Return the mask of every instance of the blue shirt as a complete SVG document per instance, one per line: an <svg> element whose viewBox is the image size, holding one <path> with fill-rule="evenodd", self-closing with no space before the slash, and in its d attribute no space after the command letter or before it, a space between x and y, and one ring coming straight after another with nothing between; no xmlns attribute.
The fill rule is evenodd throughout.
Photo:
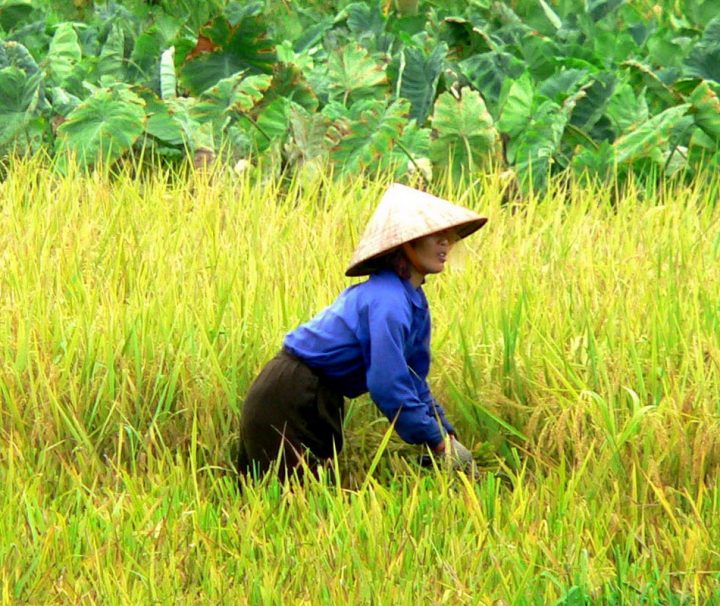
<svg viewBox="0 0 720 606"><path fill-rule="evenodd" d="M324 376L346 397L355 397L367 391L384 416L395 423L395 431L408 443L437 445L442 439L444 432L455 433L441 407L432 396L426 381L430 363L430 316L427 300L421 288L415 289L408 280L403 280L392 270L384 270L371 275L367 281L349 287L329 306L309 321L288 334L284 341L284 348Z"/></svg>

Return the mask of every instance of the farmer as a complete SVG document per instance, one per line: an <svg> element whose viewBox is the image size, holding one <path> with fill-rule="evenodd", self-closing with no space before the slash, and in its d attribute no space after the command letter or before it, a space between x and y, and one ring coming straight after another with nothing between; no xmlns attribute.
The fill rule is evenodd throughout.
<svg viewBox="0 0 720 606"><path fill-rule="evenodd" d="M428 274L442 273L451 245L482 227L488 220L471 211L410 187L394 184L385 192L361 239L346 272L347 276L369 275L369 279L346 289L332 304L309 321L286 335L282 350L265 366L249 390L241 415L239 472L265 473L279 460L279 476L284 479L304 462L313 470L327 462L343 445L342 427L345 397L352 398L367 392L404 441L429 447L434 454L457 467L471 462L471 454L459 441L441 406L432 396L426 380L430 363L430 317L427 300L421 286Z"/></svg>

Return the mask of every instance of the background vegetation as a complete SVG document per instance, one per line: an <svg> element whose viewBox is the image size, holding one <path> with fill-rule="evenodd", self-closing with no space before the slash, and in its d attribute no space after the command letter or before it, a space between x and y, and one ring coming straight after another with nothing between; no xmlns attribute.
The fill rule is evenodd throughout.
<svg viewBox="0 0 720 606"><path fill-rule="evenodd" d="M373 0L368 2L230 1L225 0L71 3L1 0L0 13L0 148L28 154L41 148L75 156L83 165L115 161L131 152L172 162L191 154L200 162L219 155L227 162L262 159L270 172L284 168L313 173L331 163L342 173L393 171L397 178L409 172L473 174L492 166L508 168L524 190L544 188L548 174L566 171L609 181L633 171L652 179L679 173L690 178L701 165L717 167L720 132L720 19L714 0L655 3L614 0L463 1Z"/></svg>
<svg viewBox="0 0 720 606"><path fill-rule="evenodd" d="M325 0L98 2L0 1L0 603L4 604L557 604L720 604L720 415L720 225L718 191L720 23L713 0L656 3L609 0L329 2ZM417 466L419 451L398 441L367 397L348 403L345 449L326 478L294 489L271 480L239 488L231 465L240 406L250 382L289 330L327 304L349 283L342 274L364 224L391 178L418 185L491 217L487 227L468 240L463 256L426 285L434 320L432 388L481 465L478 473L453 475Z"/></svg>
<svg viewBox="0 0 720 606"><path fill-rule="evenodd" d="M349 283L342 275L351 251L386 182L361 178L272 181L226 173L174 175L159 169L140 179L129 173L60 176L37 159L10 165L0 191L0 594L3 604L286 603L637 604L709 604L720 599L720 493L718 488L720 373L720 240L717 179L674 185L590 189L555 181L543 196L503 205L505 183L499 173L488 173L470 189L447 182L437 192L491 217L487 227L467 241L464 261L427 283L434 318L432 387L483 466L477 477L451 476L416 466L420 451L397 440L367 397L351 402L346 419L347 447L337 463L335 486L318 483L294 491L270 481L238 491L231 464L239 409L250 380L279 347L283 333L331 301Z"/></svg>

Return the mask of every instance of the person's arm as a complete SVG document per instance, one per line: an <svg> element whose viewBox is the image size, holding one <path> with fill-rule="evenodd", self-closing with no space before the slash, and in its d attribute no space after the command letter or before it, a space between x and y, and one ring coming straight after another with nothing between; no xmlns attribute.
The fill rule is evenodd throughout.
<svg viewBox="0 0 720 606"><path fill-rule="evenodd" d="M420 332L419 339L410 353L407 360L414 380L418 397L427 404L431 414L435 415L440 421L443 427L448 434L455 436L456 432L454 428L447 418L443 407L433 396L429 387L427 380L430 364L430 317L428 315Z"/></svg>
<svg viewBox="0 0 720 606"><path fill-rule="evenodd" d="M426 402L419 397L416 382L405 358L405 346L410 330L410 311L401 305L392 305L385 301L378 301L367 306L367 314L369 341L365 349L367 380L367 386L371 397L383 414L395 424L395 429L403 440L412 444L426 444L433 448L443 444L443 430Z"/></svg>
<svg viewBox="0 0 720 606"><path fill-rule="evenodd" d="M418 395L422 401L426 402L427 405L432 414L438 418L446 432L452 436L456 436L456 431L447 418L443 407L432 395L427 383L427 379L416 373L416 382Z"/></svg>

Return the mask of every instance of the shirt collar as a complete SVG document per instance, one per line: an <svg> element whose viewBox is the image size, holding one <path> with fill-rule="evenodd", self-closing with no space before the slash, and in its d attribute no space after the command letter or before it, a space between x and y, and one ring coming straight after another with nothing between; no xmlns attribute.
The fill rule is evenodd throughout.
<svg viewBox="0 0 720 606"><path fill-rule="evenodd" d="M413 305L418 308L424 310L428 308L427 300L423 292L422 286L415 288L410 280L402 279L393 269L385 269L376 273L380 274L385 274L392 275L402 283L408 298Z"/></svg>

